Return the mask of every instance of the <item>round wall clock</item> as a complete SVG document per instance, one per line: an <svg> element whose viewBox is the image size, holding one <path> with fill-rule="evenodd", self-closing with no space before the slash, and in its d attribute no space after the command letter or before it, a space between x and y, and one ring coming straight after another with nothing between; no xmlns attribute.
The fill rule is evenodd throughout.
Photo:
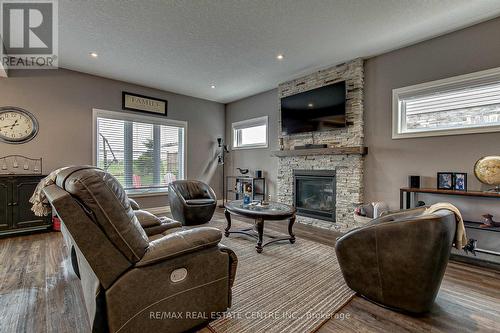
<svg viewBox="0 0 500 333"><path fill-rule="evenodd" d="M35 137L38 131L38 122L34 116L29 112L23 109L15 107L0 107L0 141L8 143L13 143L15 144L28 142Z"/></svg>

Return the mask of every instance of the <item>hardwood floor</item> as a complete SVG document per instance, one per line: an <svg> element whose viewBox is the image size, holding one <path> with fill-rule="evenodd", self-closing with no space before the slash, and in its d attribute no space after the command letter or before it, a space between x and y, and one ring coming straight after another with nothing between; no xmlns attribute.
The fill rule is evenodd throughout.
<svg viewBox="0 0 500 333"><path fill-rule="evenodd" d="M333 319L324 324L318 332L324 333L331 332L500 332L500 277L498 273L482 272L477 269L454 263L450 263L448 268L434 307L430 313L419 317L414 317L395 312L378 306L360 297L356 296L339 312L345 315L350 315L348 320Z"/></svg>
<svg viewBox="0 0 500 333"><path fill-rule="evenodd" d="M0 239L0 332L89 332L90 330L78 280L72 271L63 252L64 243L60 233L43 233ZM382 308L360 297L356 296L333 318L326 322L317 332L325 333L334 332L500 332L500 272L450 262L434 308L430 313L420 317L413 317ZM305 238L331 246L340 234L297 224L294 229L297 238ZM282 223L271 222L266 224L266 228L281 231L286 230ZM201 333L209 333L209 329L202 329ZM217 211L217 217L221 217L221 212Z"/></svg>
<svg viewBox="0 0 500 333"><path fill-rule="evenodd" d="M71 265L65 262L64 242L60 233L52 232L48 232L24 236L19 236L0 239L0 332L34 332L39 333L48 332L89 332L90 328L87 318L80 285L78 279L71 269Z"/></svg>

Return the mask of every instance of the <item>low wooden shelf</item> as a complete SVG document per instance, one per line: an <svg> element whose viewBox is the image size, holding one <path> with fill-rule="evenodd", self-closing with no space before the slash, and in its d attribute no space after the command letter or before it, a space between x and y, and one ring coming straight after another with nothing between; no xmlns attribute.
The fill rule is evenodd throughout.
<svg viewBox="0 0 500 333"><path fill-rule="evenodd" d="M467 196L478 197L485 197L500 198L500 193L496 192L476 191L467 191L451 190L447 190L431 188L410 188L406 187L400 189L401 192L418 193L444 194L447 195Z"/></svg>
<svg viewBox="0 0 500 333"><path fill-rule="evenodd" d="M400 189L400 209L406 208L406 209L410 208L411 202L410 193L425 193L432 194L449 195L460 196L477 197L500 198L500 193L495 192L477 191L467 191L451 190L447 190L432 188L413 188L405 187ZM406 195L406 204L405 201L405 193Z"/></svg>
<svg viewBox="0 0 500 333"><path fill-rule="evenodd" d="M239 186L244 186L246 183L251 184L252 189L251 196L252 200L266 200L266 179L263 177L255 177L243 175L239 176L226 176L226 185L224 199L224 204L229 200L238 200L242 198L244 193L242 188L241 190L236 189ZM229 198L231 193L235 197ZM258 187L261 191L257 191Z"/></svg>
<svg viewBox="0 0 500 333"><path fill-rule="evenodd" d="M273 151L272 155L279 157L301 156L308 155L366 155L368 152L368 147L334 147L330 148L319 148L307 149L285 150Z"/></svg>
<svg viewBox="0 0 500 333"><path fill-rule="evenodd" d="M481 227L482 222L474 221L464 221L468 237L477 240L477 244L476 251L481 252L476 255L469 255L461 250L452 250L451 258L455 260L477 265L493 268L498 270L500 269L499 250L498 232L500 232L500 228L485 227ZM433 188L412 188L406 187L400 189L400 208L411 208L412 202L417 203L416 194L421 193L454 196L482 198L500 199L500 193L494 192L472 191L445 190Z"/></svg>

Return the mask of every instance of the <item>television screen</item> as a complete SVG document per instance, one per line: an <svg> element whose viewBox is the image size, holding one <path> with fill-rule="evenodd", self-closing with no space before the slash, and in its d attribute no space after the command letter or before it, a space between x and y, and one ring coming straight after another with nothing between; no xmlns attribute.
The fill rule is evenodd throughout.
<svg viewBox="0 0 500 333"><path fill-rule="evenodd" d="M345 114L345 108L346 86L345 81L333 84L286 97L281 99L281 121L283 134L289 134L328 130L334 128L345 127L346 123Z"/></svg>

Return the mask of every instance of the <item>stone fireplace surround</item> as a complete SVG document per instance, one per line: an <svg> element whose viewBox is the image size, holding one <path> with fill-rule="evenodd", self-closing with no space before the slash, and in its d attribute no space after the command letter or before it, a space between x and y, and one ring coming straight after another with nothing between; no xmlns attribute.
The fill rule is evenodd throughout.
<svg viewBox="0 0 500 333"><path fill-rule="evenodd" d="M359 154L332 154L325 155L292 155L279 157L277 183L277 200L284 203L293 204L294 198L294 170L336 170L336 221L332 222L304 216L297 216L297 222L312 225L323 228L344 232L358 226L353 219L354 208L363 201L363 175L364 157ZM284 150L293 150L293 147L310 143L319 144L326 144L330 147L364 147L363 96L364 75L362 59L357 59L323 70L314 73L279 85L279 98L281 98L341 81L346 81L346 116L348 127L321 132L304 133L291 135L279 135L283 140ZM281 124L279 123L279 130L281 133Z"/></svg>

